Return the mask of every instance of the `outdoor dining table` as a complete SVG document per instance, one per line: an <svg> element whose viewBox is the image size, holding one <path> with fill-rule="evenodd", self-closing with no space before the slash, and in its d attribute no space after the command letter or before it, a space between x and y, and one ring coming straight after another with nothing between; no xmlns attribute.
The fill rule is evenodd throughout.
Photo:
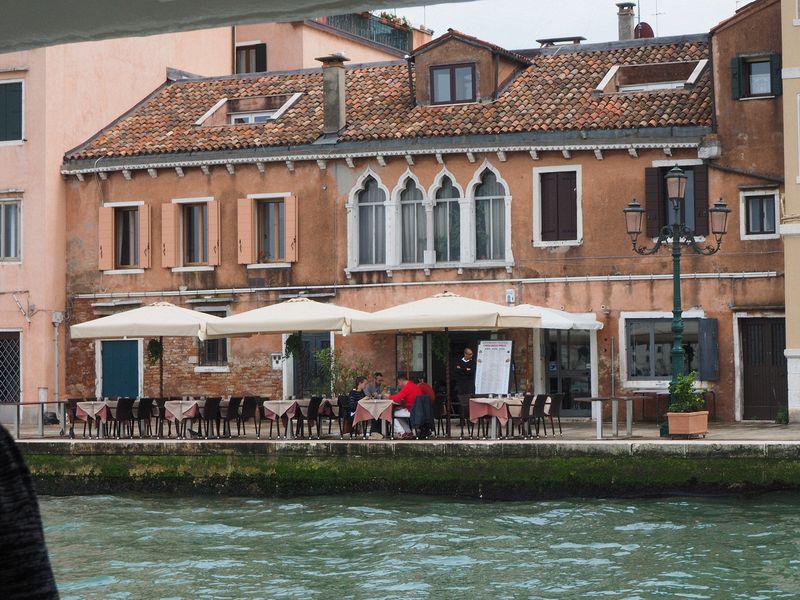
<svg viewBox="0 0 800 600"><path fill-rule="evenodd" d="M101 423L106 423L109 418L116 418L116 413L118 400L102 399L104 400L84 401L76 403L76 414L79 418L84 417L86 421L97 420ZM104 437L103 428L98 423L98 438ZM134 410L138 405L139 401L137 398L133 403Z"/></svg>
<svg viewBox="0 0 800 600"><path fill-rule="evenodd" d="M492 416L490 434L491 439L497 439L497 422L499 421L501 426L505 426L509 419L521 416L523 398L518 396L511 396L503 397L500 396L496 397L490 397L470 398L469 403L469 417L471 422L477 423L481 417Z"/></svg>
<svg viewBox="0 0 800 600"><path fill-rule="evenodd" d="M287 425L285 431L285 437L291 439L293 436L293 428L290 423L303 402L307 411L310 398L306 404L305 399L288 399L284 400L269 400L263 402L264 411L267 418L277 420L280 424L280 417L287 416ZM280 432L280 425L278 425L278 432Z"/></svg>
<svg viewBox="0 0 800 600"><path fill-rule="evenodd" d="M399 405L389 398L362 398L358 402L353 420L353 428L362 421L379 420L385 423L392 424L394 408ZM386 435L387 426L384 426L384 435Z"/></svg>
<svg viewBox="0 0 800 600"><path fill-rule="evenodd" d="M579 402L591 402L598 405L598 409L596 413L596 439L603 439L603 411L602 407L603 403L611 403L612 433L613 437L618 437L618 408L621 401L627 403L626 412L626 431L627 437L632 437L633 409L633 405L634 397L631 396L627 397L601 397L579 398L573 399Z"/></svg>

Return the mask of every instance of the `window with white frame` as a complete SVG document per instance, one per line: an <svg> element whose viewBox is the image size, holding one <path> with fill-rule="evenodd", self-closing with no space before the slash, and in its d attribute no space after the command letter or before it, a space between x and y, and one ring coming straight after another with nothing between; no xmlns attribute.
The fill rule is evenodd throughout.
<svg viewBox="0 0 800 600"><path fill-rule="evenodd" d="M256 205L256 212L257 258L259 263L285 260L285 204L283 198L277 199L259 200Z"/></svg>
<svg viewBox="0 0 800 600"><path fill-rule="evenodd" d="M671 353L673 338L670 319L630 319L626 321L626 328L628 376L631 380L647 380L670 379L672 372L672 362ZM699 348L699 319L684 319L683 346L686 373L699 370L700 353Z"/></svg>
<svg viewBox="0 0 800 600"><path fill-rule="evenodd" d="M20 257L20 219L21 205L19 199L0 199L0 261L17 261Z"/></svg>
<svg viewBox="0 0 800 600"><path fill-rule="evenodd" d="M740 231L742 239L766 239L779 237L778 230L779 215L778 192L775 188L770 190L749 190L740 192L740 208L741 222Z"/></svg>
<svg viewBox="0 0 800 600"><path fill-rule="evenodd" d="M363 189L357 194L358 216L358 231L359 265L380 265L385 264L386 260L385 248L386 244L385 207L386 195L374 177L369 176L364 180Z"/></svg>
<svg viewBox="0 0 800 600"><path fill-rule="evenodd" d="M23 85L22 81L0 81L0 142L14 142L23 140Z"/></svg>
<svg viewBox="0 0 800 600"><path fill-rule="evenodd" d="M435 204L433 216L434 222L434 247L437 262L456 262L460 260L460 195L458 189L453 185L453 181L448 176L444 176L439 187L435 193Z"/></svg>
<svg viewBox="0 0 800 600"><path fill-rule="evenodd" d="M228 338L221 338L199 341L198 365L202 367L228 367ZM227 317L227 307L204 307L197 310L200 312L220 317Z"/></svg>
<svg viewBox="0 0 800 600"><path fill-rule="evenodd" d="M475 206L476 260L505 260L505 237L506 233L505 212L505 200L506 192L505 188L498 180L494 172L487 168L482 173L474 194Z"/></svg>
<svg viewBox="0 0 800 600"><path fill-rule="evenodd" d="M203 265L208 263L208 204L204 203L188 204L183 205L183 256L185 265Z"/></svg>
<svg viewBox="0 0 800 600"><path fill-rule="evenodd" d="M139 207L115 207L114 210L115 268L121 269L132 268L137 268L139 264Z"/></svg>
<svg viewBox="0 0 800 600"><path fill-rule="evenodd" d="M401 226L401 259L403 263L423 263L427 242L427 230L425 209L423 203L423 193L409 176L406 181L400 194Z"/></svg>

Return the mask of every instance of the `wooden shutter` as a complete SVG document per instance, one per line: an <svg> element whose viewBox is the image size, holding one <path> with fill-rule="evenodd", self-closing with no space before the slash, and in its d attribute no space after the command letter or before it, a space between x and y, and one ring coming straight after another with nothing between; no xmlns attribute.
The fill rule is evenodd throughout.
<svg viewBox="0 0 800 600"><path fill-rule="evenodd" d="M709 231L708 212L709 196L708 173L708 169L706 165L703 165L694 167L694 195L695 225L694 230L697 235L707 235Z"/></svg>
<svg viewBox="0 0 800 600"><path fill-rule="evenodd" d="M255 45L255 72L263 72L267 71L267 47L266 43L263 43Z"/></svg>
<svg viewBox="0 0 800 600"><path fill-rule="evenodd" d="M645 169L645 200L646 222L646 234L648 237L655 238L659 236L665 220L664 215L665 212L664 201L663 183L660 169L656 167Z"/></svg>
<svg viewBox="0 0 800 600"><path fill-rule="evenodd" d="M774 96L780 96L782 93L782 62L780 54L775 53L775 54L770 55L770 70L771 94Z"/></svg>
<svg viewBox="0 0 800 600"><path fill-rule="evenodd" d="M151 248L150 225L150 207L146 205L138 207L139 225L139 247L138 266L143 269L150 268L151 264Z"/></svg>
<svg viewBox="0 0 800 600"><path fill-rule="evenodd" d="M574 172L564 172L558 173L558 240L577 240L577 202L576 173Z"/></svg>
<svg viewBox="0 0 800 600"><path fill-rule="evenodd" d="M98 270L113 270L115 265L114 254L114 208L99 207L98 234Z"/></svg>
<svg viewBox="0 0 800 600"><path fill-rule="evenodd" d="M291 195L284 199L284 221L285 233L284 237L285 243L284 254L286 262L296 262L298 259L298 215L297 196Z"/></svg>
<svg viewBox="0 0 800 600"><path fill-rule="evenodd" d="M558 173L540 173L540 182L541 196L540 200L541 214L541 237L542 241L553 241L558 239Z"/></svg>
<svg viewBox="0 0 800 600"><path fill-rule="evenodd" d="M208 221L208 265L220 265L221 252L220 235L220 203L217 201L211 201L207 203Z"/></svg>
<svg viewBox="0 0 800 600"><path fill-rule="evenodd" d="M718 324L716 319L699 319L699 349L700 353L699 362L698 379L702 381L719 381L718 336Z"/></svg>
<svg viewBox="0 0 800 600"><path fill-rule="evenodd" d="M255 262L253 227L254 222L253 213L255 202L248 198L240 198L237 203L237 230L238 242L237 246L238 260L238 264L251 264Z"/></svg>
<svg viewBox="0 0 800 600"><path fill-rule="evenodd" d="M161 237L162 241L161 258L162 267L170 268L179 266L178 235L179 212L181 205L169 203L161 204Z"/></svg>
<svg viewBox="0 0 800 600"><path fill-rule="evenodd" d="M0 141L18 140L22 139L22 82L14 82L0 85Z"/></svg>
<svg viewBox="0 0 800 600"><path fill-rule="evenodd" d="M745 94L745 87L746 71L743 57L734 57L731 61L731 77L732 95L733 99L741 99Z"/></svg>

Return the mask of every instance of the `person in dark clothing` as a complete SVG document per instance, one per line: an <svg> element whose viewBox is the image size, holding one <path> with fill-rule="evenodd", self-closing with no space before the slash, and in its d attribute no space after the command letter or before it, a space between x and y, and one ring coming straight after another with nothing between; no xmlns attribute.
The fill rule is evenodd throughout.
<svg viewBox="0 0 800 600"><path fill-rule="evenodd" d="M475 393L475 376L476 362L474 358L472 349L468 347L464 349L464 355L457 362L455 366L457 395L459 401L460 423L463 428L466 419L468 419L468 414L469 398Z"/></svg>
<svg viewBox="0 0 800 600"><path fill-rule="evenodd" d="M0 596L5 600L55 600L59 598L46 547L39 509L30 474L18 449L8 432L0 425Z"/></svg>
<svg viewBox="0 0 800 600"><path fill-rule="evenodd" d="M349 392L348 399L348 418L352 427L352 423L357 407L359 399L360 400L366 396L364 389L367 383L367 378L363 376L357 376L355 383L355 387Z"/></svg>

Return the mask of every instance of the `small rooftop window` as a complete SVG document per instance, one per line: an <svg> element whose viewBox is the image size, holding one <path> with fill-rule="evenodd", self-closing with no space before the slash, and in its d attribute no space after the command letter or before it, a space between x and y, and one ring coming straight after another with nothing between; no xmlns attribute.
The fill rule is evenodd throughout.
<svg viewBox="0 0 800 600"><path fill-rule="evenodd" d="M224 98L220 100L199 119L193 124L197 126L249 125L263 123L276 120L292 106L300 97L302 93L287 94L234 98Z"/></svg>
<svg viewBox="0 0 800 600"><path fill-rule="evenodd" d="M605 94L647 92L664 90L687 89L693 87L709 60L704 59L697 61L639 64L629 65L616 65L611 68L600 83L593 91L594 95Z"/></svg>

